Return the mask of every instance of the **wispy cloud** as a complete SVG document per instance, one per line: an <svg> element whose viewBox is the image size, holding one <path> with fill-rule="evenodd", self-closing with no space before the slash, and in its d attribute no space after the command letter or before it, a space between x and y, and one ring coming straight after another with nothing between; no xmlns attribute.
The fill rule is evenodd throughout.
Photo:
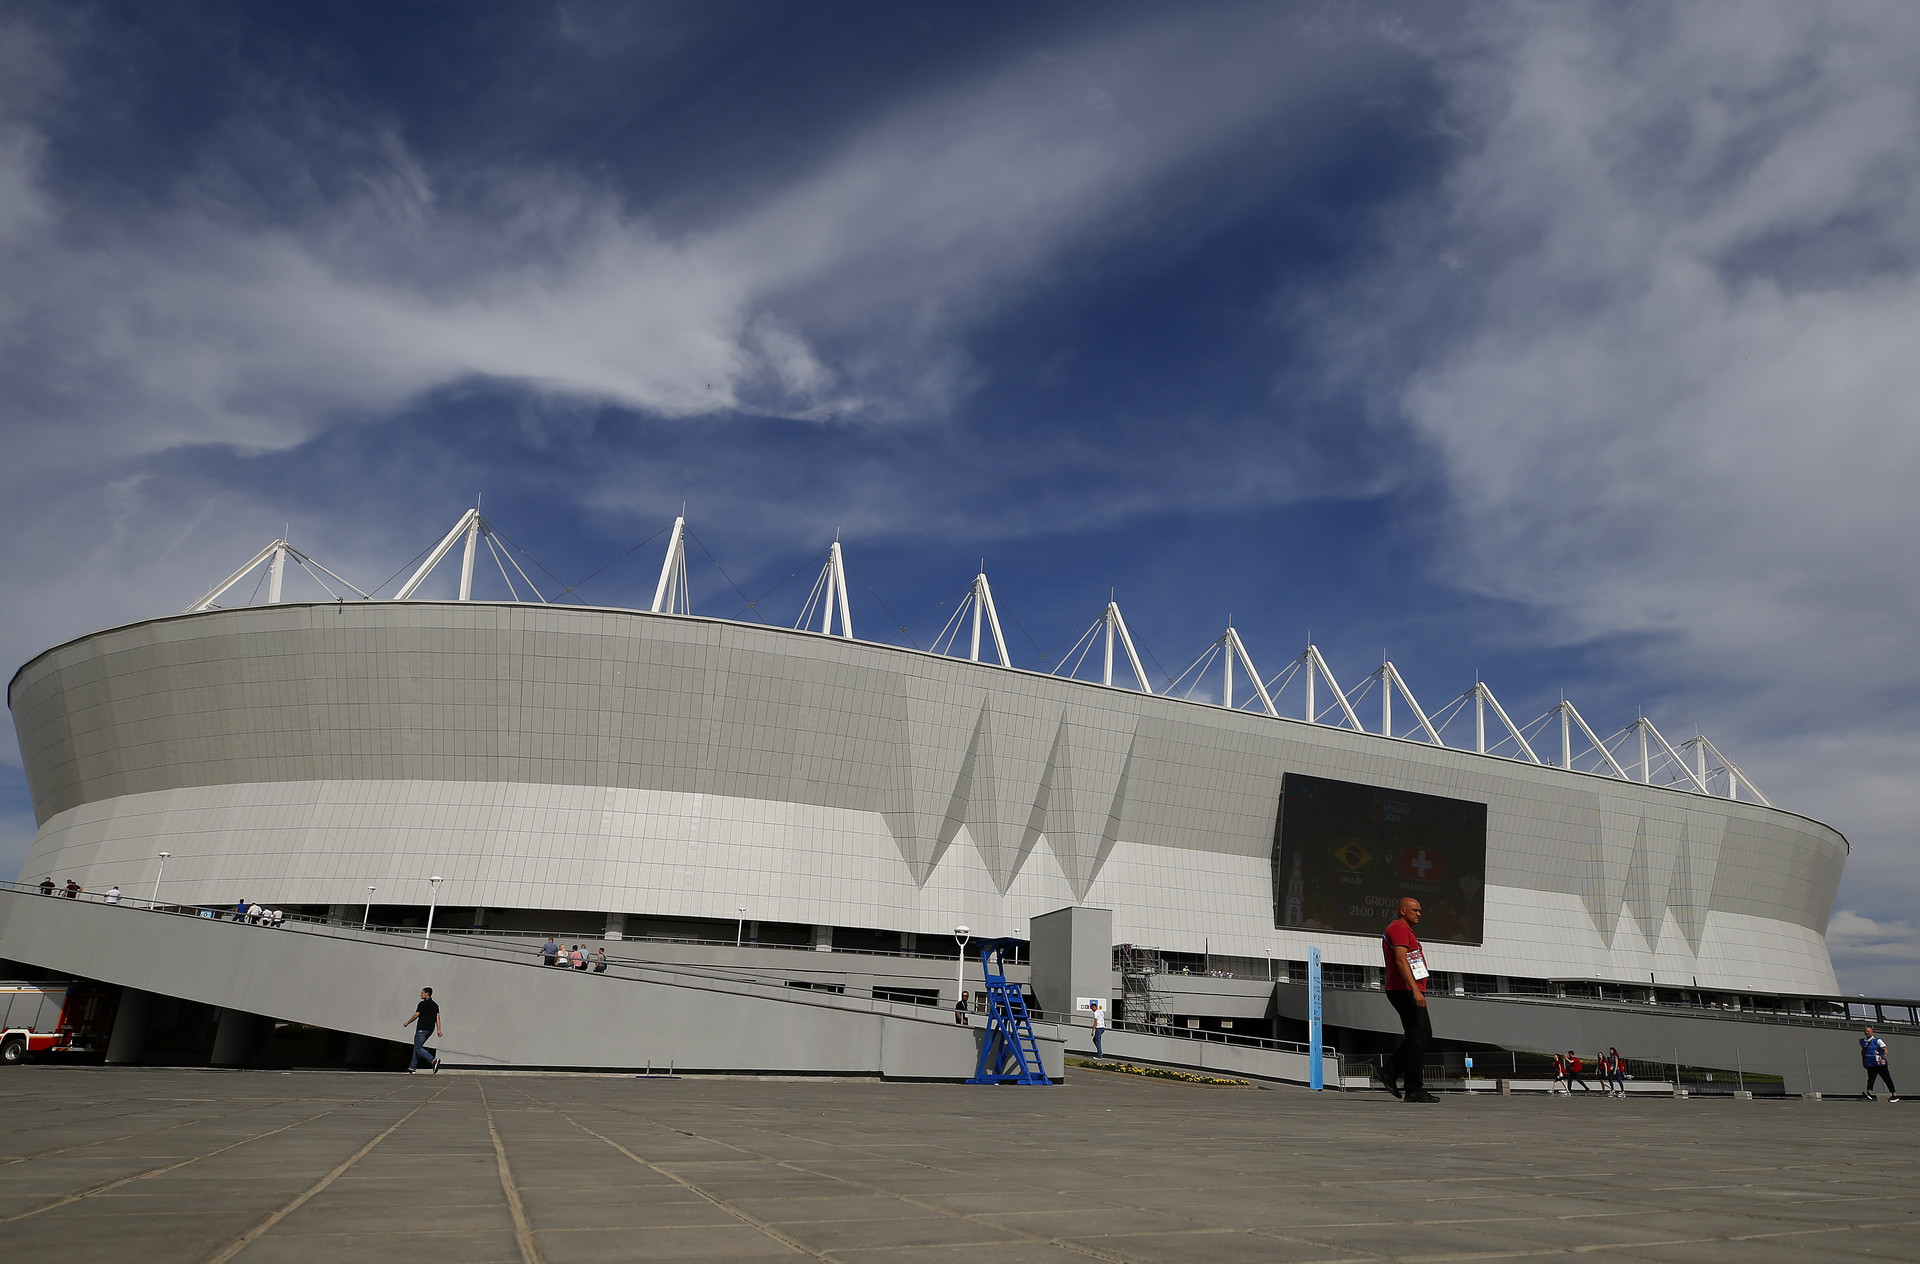
<svg viewBox="0 0 1920 1264"><path fill-rule="evenodd" d="M1837 911L1829 927L1827 940L1836 968L1849 992L1904 997L1914 994L1916 978L1920 978L1920 925L1910 921L1868 918L1848 909Z"/></svg>

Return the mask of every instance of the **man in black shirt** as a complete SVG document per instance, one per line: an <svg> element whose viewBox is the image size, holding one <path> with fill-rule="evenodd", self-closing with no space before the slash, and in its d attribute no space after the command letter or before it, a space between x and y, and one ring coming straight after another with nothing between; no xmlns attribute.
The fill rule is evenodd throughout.
<svg viewBox="0 0 1920 1264"><path fill-rule="evenodd" d="M445 1037L440 1021L440 1007L432 998L432 988L422 988L420 1001L414 1014L402 1024L403 1028L410 1025L415 1026L414 1051L407 1071L412 1074L424 1053L429 1060L433 1071L436 1075L440 1064L437 1054L426 1050L424 1045L430 1036Z"/></svg>

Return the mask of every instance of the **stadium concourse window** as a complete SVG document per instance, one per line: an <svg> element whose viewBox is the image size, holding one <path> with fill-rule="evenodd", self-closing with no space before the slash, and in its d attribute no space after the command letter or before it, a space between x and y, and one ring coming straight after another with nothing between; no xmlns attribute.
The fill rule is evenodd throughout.
<svg viewBox="0 0 1920 1264"><path fill-rule="evenodd" d="M1525 996L1555 996L1555 989L1549 981L1543 979L1512 977L1509 982L1509 990L1511 994Z"/></svg>
<svg viewBox="0 0 1920 1264"><path fill-rule="evenodd" d="M881 985L874 985L873 996L876 1000L931 1006L939 1004L939 994L937 989L928 989Z"/></svg>
<svg viewBox="0 0 1920 1264"><path fill-rule="evenodd" d="M834 927L832 931L832 946L838 951L898 953L904 949L901 932L867 928Z"/></svg>
<svg viewBox="0 0 1920 1264"><path fill-rule="evenodd" d="M1364 988L1369 986L1368 967L1333 963L1322 963L1322 986L1346 988Z"/></svg>
<svg viewBox="0 0 1920 1264"><path fill-rule="evenodd" d="M1473 996L1496 994L1500 991L1498 977L1469 973L1460 975L1461 988L1466 995Z"/></svg>
<svg viewBox="0 0 1920 1264"><path fill-rule="evenodd" d="M801 990L817 991L835 994L844 994L846 990L846 985L812 981L798 980L789 980L784 982L786 987Z"/></svg>

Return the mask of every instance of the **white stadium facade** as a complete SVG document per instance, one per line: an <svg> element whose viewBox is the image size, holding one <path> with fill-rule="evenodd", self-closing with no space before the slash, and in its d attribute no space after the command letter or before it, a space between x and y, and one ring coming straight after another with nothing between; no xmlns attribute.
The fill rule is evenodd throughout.
<svg viewBox="0 0 1920 1264"><path fill-rule="evenodd" d="M1704 737L1675 748L1647 721L1600 740L1570 703L1517 730L1482 685L1448 710L1475 739L1449 746L1388 666L1373 676L1363 715L1311 649L1288 670L1306 709L1289 719L1231 631L1214 649L1204 702L1147 690L1116 606L1090 631L1094 682L1009 667L984 575L949 625L943 654L854 639L838 544L798 630L686 614L684 540L677 522L651 610L465 600L491 532L470 512L393 600L280 601L282 567L310 560L278 541L255 560L273 576L269 602L222 609L223 585L188 613L107 629L46 651L18 670L8 692L40 832L21 876L145 896L163 877L166 901L220 907L242 899L344 921L414 925L432 902L442 927L613 938L708 939L913 952L954 932L1025 937L1032 918L1068 906L1111 910L1115 941L1154 947L1166 960L1280 979L1313 948L1358 982L1381 960L1371 919L1399 888L1461 906L1431 958L1459 992L1646 987L1813 997L1837 990L1824 936L1849 846L1835 829L1770 804ZM1282 847L1287 779L1300 788L1344 787L1363 822L1328 817ZM462 600L416 600L422 579L465 543ZM1429 809L1454 822L1459 850L1419 835Z"/></svg>

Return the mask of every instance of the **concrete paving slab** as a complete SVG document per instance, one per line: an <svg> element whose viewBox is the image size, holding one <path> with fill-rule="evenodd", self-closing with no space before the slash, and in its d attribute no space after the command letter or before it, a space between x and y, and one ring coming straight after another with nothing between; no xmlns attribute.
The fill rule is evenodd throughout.
<svg viewBox="0 0 1920 1264"><path fill-rule="evenodd" d="M932 1207L921 1202L886 1195L853 1192L848 1194L821 1197L767 1198L752 1197L728 1199L729 1206L755 1218L778 1224L802 1224L816 1221L850 1219L908 1219L925 1217L930 1214L946 1214L945 1209Z"/></svg>
<svg viewBox="0 0 1920 1264"><path fill-rule="evenodd" d="M456 1260L463 1264L524 1264L517 1240L512 1234L444 1234L405 1238L388 1234L333 1234L321 1236L268 1234L248 1245L236 1259L247 1264L314 1264L315 1260L358 1261Z"/></svg>
<svg viewBox="0 0 1920 1264"><path fill-rule="evenodd" d="M871 1247L990 1244L1030 1240L1030 1236L974 1219L943 1216L924 1216L915 1218L853 1219L817 1221L777 1226L782 1232L812 1251L834 1253Z"/></svg>
<svg viewBox="0 0 1920 1264"><path fill-rule="evenodd" d="M1047 1091L965 1089L956 1086L696 1079L642 1085L625 1077L279 1075L27 1066L0 1073L0 1112L24 1161L0 1164L0 1242L57 1244L61 1260L196 1261L269 1217L372 1141L378 1145L240 1253L239 1264L290 1257L520 1260L488 1123L490 1110L528 1220L547 1259L757 1260L793 1254L788 1237L845 1264L993 1260L1260 1261L1456 1258L1635 1260L1920 1259L1920 1161L1901 1112L1816 1103L1629 1102L1587 1111L1544 1099L1452 1098L1428 1111L1394 1109L1380 1096L1277 1090L1229 1097L1178 1086L1091 1075ZM185 1166L92 1195L98 1184L173 1162ZM62 1208L11 1220L55 1198L85 1194ZM639 1163L573 1123L618 1139ZM689 1191L665 1172L693 1181L725 1207Z"/></svg>
<svg viewBox="0 0 1920 1264"><path fill-rule="evenodd" d="M619 1229L550 1229L537 1232L539 1247L548 1264L596 1264L625 1261L651 1261L671 1259L750 1260L773 1258L805 1259L805 1254L755 1229L736 1223L730 1225L635 1230Z"/></svg>
<svg viewBox="0 0 1920 1264"><path fill-rule="evenodd" d="M982 1249L971 1245L887 1247L837 1252L837 1258L851 1264L979 1264ZM1034 1242L1015 1242L995 1245L992 1249L991 1264L1087 1264L1089 1256L1086 1252L1062 1245Z"/></svg>

